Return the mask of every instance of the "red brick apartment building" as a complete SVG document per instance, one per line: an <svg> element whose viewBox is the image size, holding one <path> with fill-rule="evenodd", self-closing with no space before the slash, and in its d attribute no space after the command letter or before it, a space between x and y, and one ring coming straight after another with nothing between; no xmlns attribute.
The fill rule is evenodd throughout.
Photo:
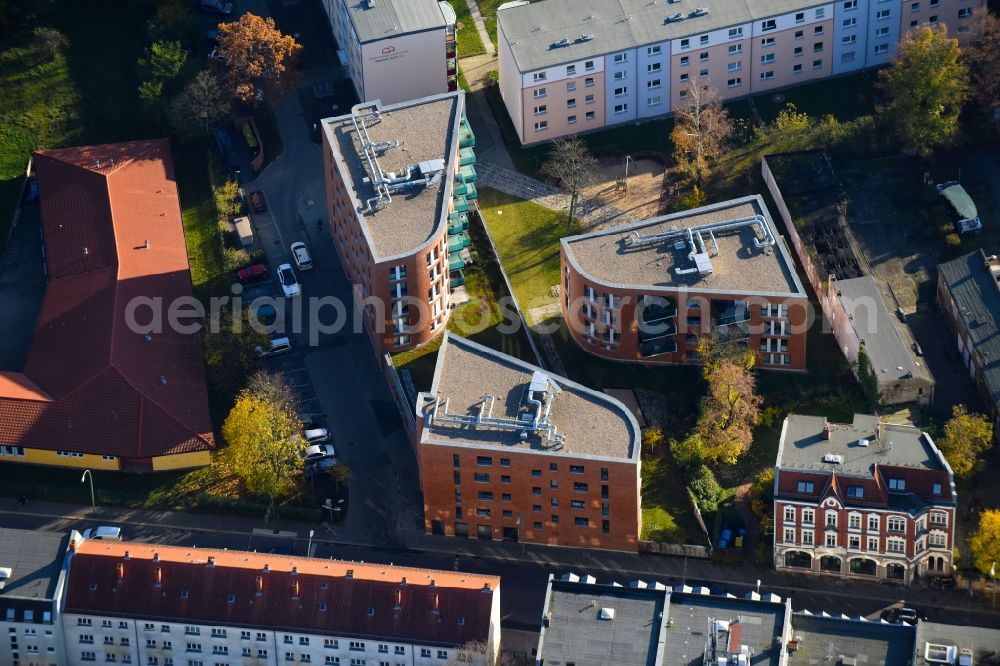
<svg viewBox="0 0 1000 666"><path fill-rule="evenodd" d="M630 411L617 400L509 356L446 332L438 357L431 391L418 395L416 446L424 501L425 527L428 532L453 536L636 552L640 528L640 436L638 423Z"/></svg>
<svg viewBox="0 0 1000 666"><path fill-rule="evenodd" d="M377 102L355 105L351 114L322 121L328 217L333 240L345 272L355 286L355 302L377 353L401 351L424 342L443 331L449 316L451 278L463 267L462 249L469 243L467 237L469 201L476 198L474 138L464 114L464 93L456 92L385 106Z"/></svg>
<svg viewBox="0 0 1000 666"><path fill-rule="evenodd" d="M192 287L174 172L167 139L47 150L35 153L33 161L38 187L47 282L24 367L0 372L0 461L108 470L155 471L208 465L213 443L200 334L179 332L168 324L167 310L174 301L192 298ZM162 328L147 333L128 326L129 306L138 299L148 304L160 300ZM135 322L145 324L154 319L150 306L135 309Z"/></svg>
<svg viewBox="0 0 1000 666"><path fill-rule="evenodd" d="M783 424L775 472L774 533L775 567L780 569L848 577L880 579L909 583L919 575L951 575L956 495L951 469L929 436L915 427L880 423L877 416L856 415L851 424L834 424L821 417L790 414Z"/></svg>
<svg viewBox="0 0 1000 666"><path fill-rule="evenodd" d="M697 346L701 336L713 335L725 343L746 345L759 351L758 366L771 369L805 370L808 315L808 299L783 238L778 233L759 194L592 233L561 239L562 296L561 307L572 337L584 349L596 355L617 360L662 364L700 364Z"/></svg>

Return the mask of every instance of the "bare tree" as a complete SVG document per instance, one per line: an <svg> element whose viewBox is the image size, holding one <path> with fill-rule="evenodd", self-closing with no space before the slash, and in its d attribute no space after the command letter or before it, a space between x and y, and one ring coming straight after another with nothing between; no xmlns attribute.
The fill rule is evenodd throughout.
<svg viewBox="0 0 1000 666"><path fill-rule="evenodd" d="M542 174L558 179L562 188L570 195L570 204L567 221L567 228L571 227L576 203L580 193L583 188L595 181L599 167L598 162L589 151L584 143L578 138L556 140L541 168Z"/></svg>
<svg viewBox="0 0 1000 666"><path fill-rule="evenodd" d="M717 92L707 84L706 80L695 74L688 81L685 95L680 106L675 109L675 124L671 134L671 139L674 145L674 159L694 179L697 186L701 186L703 180L710 172L710 163L721 155L726 143L733 133L733 124L725 108L721 105Z"/></svg>
<svg viewBox="0 0 1000 666"><path fill-rule="evenodd" d="M182 90L172 102L169 111L170 123L176 131L185 136L195 136L208 133L210 129L220 123L229 115L231 107L230 98L217 77L209 71L201 71Z"/></svg>

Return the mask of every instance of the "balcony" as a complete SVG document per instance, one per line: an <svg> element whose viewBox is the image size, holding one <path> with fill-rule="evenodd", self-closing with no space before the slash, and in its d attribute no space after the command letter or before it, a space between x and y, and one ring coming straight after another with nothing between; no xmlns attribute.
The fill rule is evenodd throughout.
<svg viewBox="0 0 1000 666"><path fill-rule="evenodd" d="M449 271L452 272L464 268L465 264L464 260L459 253L454 253L449 256Z"/></svg>
<svg viewBox="0 0 1000 666"><path fill-rule="evenodd" d="M751 316L749 310L744 307L730 306L723 309L717 313L713 313L713 324L717 327L725 326L742 323L750 320Z"/></svg>
<svg viewBox="0 0 1000 666"><path fill-rule="evenodd" d="M476 182L477 180L477 173L474 166L471 164L465 164L460 161L461 166L458 175L460 180L467 183Z"/></svg>
<svg viewBox="0 0 1000 666"><path fill-rule="evenodd" d="M454 289L465 284L465 280L464 273L460 268L456 270L452 270L449 277L450 279L449 283L451 289Z"/></svg>
<svg viewBox="0 0 1000 666"><path fill-rule="evenodd" d="M473 148L462 148L459 152L459 166L467 166L472 165L477 161L477 157Z"/></svg>
<svg viewBox="0 0 1000 666"><path fill-rule="evenodd" d="M467 213L452 213L449 215L448 232L451 235L460 233L467 230L469 226L468 216Z"/></svg>
<svg viewBox="0 0 1000 666"><path fill-rule="evenodd" d="M478 198L478 191L474 183L468 181L465 185L466 191L465 196L467 200L473 200Z"/></svg>
<svg viewBox="0 0 1000 666"><path fill-rule="evenodd" d="M449 236L448 241L448 249L450 253L456 253L471 244L470 238L467 232L464 231L457 234Z"/></svg>
<svg viewBox="0 0 1000 666"><path fill-rule="evenodd" d="M460 121L459 138L459 148L473 148L476 144L475 136L467 119L464 115Z"/></svg>
<svg viewBox="0 0 1000 666"><path fill-rule="evenodd" d="M655 325L677 316L677 309L675 304L669 299L656 299L647 305L645 301L640 302L642 322L647 325Z"/></svg>
<svg viewBox="0 0 1000 666"><path fill-rule="evenodd" d="M667 336L650 341L644 342L640 342L639 347L640 356L645 357L650 357L668 353L672 353L677 351L677 345L675 341Z"/></svg>
<svg viewBox="0 0 1000 666"><path fill-rule="evenodd" d="M455 195L453 201L453 210L456 212L466 212L469 210L469 206L468 201L465 196L461 195Z"/></svg>

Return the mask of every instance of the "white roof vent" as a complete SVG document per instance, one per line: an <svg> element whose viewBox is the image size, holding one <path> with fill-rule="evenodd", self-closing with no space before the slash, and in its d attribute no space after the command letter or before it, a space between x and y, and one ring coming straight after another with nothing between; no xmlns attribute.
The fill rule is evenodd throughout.
<svg viewBox="0 0 1000 666"><path fill-rule="evenodd" d="M868 447L869 445L869 440L865 438L862 438L857 441L857 445L860 447Z"/></svg>
<svg viewBox="0 0 1000 666"><path fill-rule="evenodd" d="M957 647L953 645L948 645L934 644L929 642L925 644L925 652L924 656L926 661L930 663L953 664L957 655Z"/></svg>
<svg viewBox="0 0 1000 666"><path fill-rule="evenodd" d="M843 462L843 456L839 454L828 453L823 456L823 462L828 463L839 464Z"/></svg>
<svg viewBox="0 0 1000 666"><path fill-rule="evenodd" d="M556 48L565 46L569 44L569 39L564 37L552 43L551 47Z"/></svg>
<svg viewBox="0 0 1000 666"><path fill-rule="evenodd" d="M667 22L670 23L681 21L686 17L681 13L676 13L671 15L667 18Z"/></svg>
<svg viewBox="0 0 1000 666"><path fill-rule="evenodd" d="M598 616L600 620L613 621L615 616L615 608L601 608Z"/></svg>
<svg viewBox="0 0 1000 666"><path fill-rule="evenodd" d="M580 36L577 41L585 42L590 41L594 39L594 34L589 33L585 33L580 35Z"/></svg>
<svg viewBox="0 0 1000 666"><path fill-rule="evenodd" d="M693 11L691 15L695 17L707 15L709 14L709 9L702 7L698 7Z"/></svg>

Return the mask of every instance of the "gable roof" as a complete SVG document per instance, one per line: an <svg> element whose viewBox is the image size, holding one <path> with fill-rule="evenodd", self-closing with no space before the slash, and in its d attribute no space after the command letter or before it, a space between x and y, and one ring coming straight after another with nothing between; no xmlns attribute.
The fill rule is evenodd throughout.
<svg viewBox="0 0 1000 666"><path fill-rule="evenodd" d="M23 373L7 372L0 376L0 436L6 442L41 448L140 458L208 449L213 443L200 336L173 331L164 318L161 329L147 336L129 326L129 305L153 298L162 299L162 314L173 301L193 298L176 185L168 142L164 139L35 152L34 163L38 183L49 280ZM133 319L142 325L150 321L149 307L137 309Z"/></svg>
<svg viewBox="0 0 1000 666"><path fill-rule="evenodd" d="M499 594L500 579L494 576L260 553L179 547L135 543L85 540L78 545L71 561L65 611L86 613L324 633L352 637L453 646L489 639L495 596Z"/></svg>

